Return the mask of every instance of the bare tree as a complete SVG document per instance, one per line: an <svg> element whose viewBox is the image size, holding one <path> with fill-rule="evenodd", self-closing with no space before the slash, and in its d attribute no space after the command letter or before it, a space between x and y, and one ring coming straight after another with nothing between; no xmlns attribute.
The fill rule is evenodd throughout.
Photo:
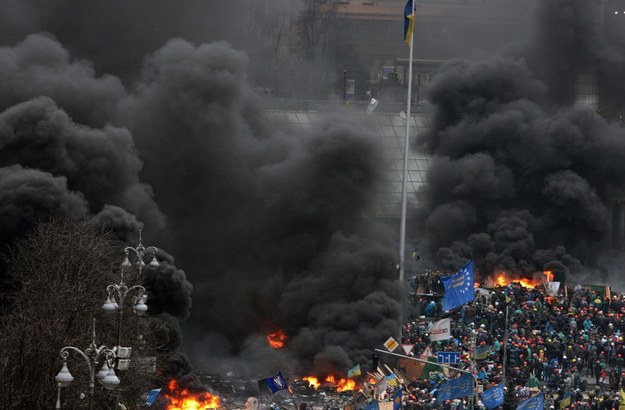
<svg viewBox="0 0 625 410"><path fill-rule="evenodd" d="M10 306L0 317L0 400L4 408L34 409L53 408L58 390L54 379L62 365L59 353L62 347L72 345L84 351L90 344L93 318L97 318L97 344L115 345L117 338L115 318L104 314L101 308L107 285L119 280L120 247L116 241L88 224L59 220L40 224L28 235L14 244L9 259L9 273L17 285L17 290L10 295ZM151 370L141 365L140 356L154 354L141 336L147 326L142 320L127 313L128 319L123 327L125 345L133 348L136 353L129 369L118 374L122 382L117 390L110 392L96 386L94 401L96 408L110 408L118 401L132 403L151 386ZM68 366L75 378L73 383L62 391L62 407L75 409L87 407L89 376L85 360L72 353L68 360Z"/></svg>
<svg viewBox="0 0 625 410"><path fill-rule="evenodd" d="M327 42L332 28L336 21L339 4L331 0L301 0L301 11L296 21L297 32L302 52L305 59L313 62L316 58L325 54Z"/></svg>

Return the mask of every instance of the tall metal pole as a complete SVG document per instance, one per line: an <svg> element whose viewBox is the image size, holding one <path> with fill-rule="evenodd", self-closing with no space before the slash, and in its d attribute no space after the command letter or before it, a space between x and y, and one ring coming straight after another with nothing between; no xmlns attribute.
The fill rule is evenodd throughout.
<svg viewBox="0 0 625 410"><path fill-rule="evenodd" d="M506 314L505 323L504 342L503 340L504 345L503 354L503 374L502 379L503 377L504 387L506 384L506 380L507 358L507 354L508 332L508 315L509 311L508 304L506 304Z"/></svg>
<svg viewBox="0 0 625 410"><path fill-rule="evenodd" d="M407 200L407 188L408 162L410 131L411 108L412 73L413 61L414 36L413 33L415 24L411 24L410 29L410 47L409 56L406 112L404 150L402 186L400 225L399 252L399 277L400 287L404 285L405 267L405 256L406 226ZM399 332L400 344L401 339L404 303L402 299L399 321L400 328ZM411 15L414 20L414 9L415 11L414 0L411 3Z"/></svg>

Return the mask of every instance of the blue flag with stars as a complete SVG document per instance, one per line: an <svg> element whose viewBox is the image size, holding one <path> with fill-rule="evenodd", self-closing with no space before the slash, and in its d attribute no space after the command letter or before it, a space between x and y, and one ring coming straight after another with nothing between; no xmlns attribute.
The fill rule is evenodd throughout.
<svg viewBox="0 0 625 410"><path fill-rule="evenodd" d="M540 393L533 397L520 402L517 407L517 410L544 410L544 393Z"/></svg>
<svg viewBox="0 0 625 410"><path fill-rule="evenodd" d="M481 400L485 407L490 410L499 406L504 403L504 389L503 382L497 385L484 391L481 396Z"/></svg>
<svg viewBox="0 0 625 410"><path fill-rule="evenodd" d="M467 397L473 394L473 385L474 379L469 373L462 376L448 381L440 386L437 393L437 398L439 402Z"/></svg>
<svg viewBox="0 0 625 410"><path fill-rule="evenodd" d="M442 277L440 279L443 284L445 292L442 302L443 306L442 307L443 311L447 311L463 305L474 300L475 295L474 286L474 273L473 262L471 259L467 264L454 275Z"/></svg>

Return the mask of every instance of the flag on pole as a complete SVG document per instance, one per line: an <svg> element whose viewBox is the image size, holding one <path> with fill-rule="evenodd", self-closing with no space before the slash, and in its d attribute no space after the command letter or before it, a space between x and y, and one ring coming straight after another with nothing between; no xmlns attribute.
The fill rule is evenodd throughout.
<svg viewBox="0 0 625 410"><path fill-rule="evenodd" d="M473 394L473 378L469 373L462 376L448 381L440 386L437 393L437 398L439 402L467 397Z"/></svg>
<svg viewBox="0 0 625 410"><path fill-rule="evenodd" d="M282 375L280 371L276 376L263 379L258 381L259 388L264 389L268 387L272 394L278 392L276 391L288 389L288 385L286 381Z"/></svg>
<svg viewBox="0 0 625 410"><path fill-rule="evenodd" d="M430 336L430 340L433 341L446 340L450 339L451 335L450 334L451 322L450 318L445 318L434 323L428 330Z"/></svg>
<svg viewBox="0 0 625 410"><path fill-rule="evenodd" d="M473 359L478 360L483 360L487 359L493 347L492 345L479 345L481 346L476 346L473 352Z"/></svg>
<svg viewBox="0 0 625 410"><path fill-rule="evenodd" d="M504 389L503 382L497 385L484 391L481 396L481 400L485 407L489 410L501 405L504 403Z"/></svg>
<svg viewBox="0 0 625 410"><path fill-rule="evenodd" d="M421 259L418 246L415 246L412 251L411 256L415 261L419 261Z"/></svg>
<svg viewBox="0 0 625 410"><path fill-rule="evenodd" d="M445 292L443 299L442 311L447 311L463 305L474 300L475 296L474 283L474 270L473 261L471 260L454 275L442 277L440 279L443 284Z"/></svg>
<svg viewBox="0 0 625 410"><path fill-rule="evenodd" d="M360 364L357 364L356 366L351 369L348 370L347 375L348 378L351 378L355 376L359 376L362 374L361 371Z"/></svg>
<svg viewBox="0 0 625 410"><path fill-rule="evenodd" d="M414 11L413 0L408 0L405 7L404 12L404 39L408 46L410 46L412 40L412 36L414 29Z"/></svg>
<svg viewBox="0 0 625 410"><path fill-rule="evenodd" d="M535 396L520 402L517 407L517 410L540 410L544 409L544 393L540 393Z"/></svg>
<svg viewBox="0 0 625 410"><path fill-rule="evenodd" d="M161 389L162 388L157 388L159 389L154 389L147 392L142 395L143 400L144 399L147 406L151 406L156 400L160 393Z"/></svg>
<svg viewBox="0 0 625 410"><path fill-rule="evenodd" d="M564 393L563 397L560 402L560 409L563 409L571 405L572 395L572 391L570 390Z"/></svg>
<svg viewBox="0 0 625 410"><path fill-rule="evenodd" d="M399 388L395 393L393 401L393 410L401 410L402 408L403 388Z"/></svg>

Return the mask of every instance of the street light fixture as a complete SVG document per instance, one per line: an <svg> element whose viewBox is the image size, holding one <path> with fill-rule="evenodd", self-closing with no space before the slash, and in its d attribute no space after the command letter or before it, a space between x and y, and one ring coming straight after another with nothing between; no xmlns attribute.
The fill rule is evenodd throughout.
<svg viewBox="0 0 625 410"><path fill-rule="evenodd" d="M104 345L98 347L95 340L96 336L95 331L95 319L93 320L92 341L88 348L83 351L73 346L66 346L61 349L60 354L63 360L63 367L55 377L58 388L56 409L61 409L61 388L69 386L74 379L67 366L67 361L71 351L79 354L86 362L89 372L89 383L88 406L89 410L93 410L93 398L96 378L108 390L113 390L119 385L120 381L111 365L116 356L115 351L108 348ZM96 374L94 369L102 362L102 369ZM100 376L106 369L106 376L102 377Z"/></svg>
<svg viewBox="0 0 625 410"><path fill-rule="evenodd" d="M147 253L152 253L153 257L149 263L149 266L155 268L159 266L159 263L156 257L157 250L159 249L153 246L144 247L141 240L141 230L139 230L139 243L136 248L130 246L125 248L124 251L126 255L125 259L122 264L122 268L128 268L132 266L129 258L131 250L136 258L135 264L139 271L139 276L141 277L142 270L145 266L144 257Z"/></svg>
<svg viewBox="0 0 625 410"><path fill-rule="evenodd" d="M111 284L107 286L107 298L105 302L102 306L103 310L108 313L118 312L118 327L117 332L118 340L115 349L118 360L117 367L118 370L127 370L130 361L131 347L122 347L121 343L122 333L122 319L125 299L129 294L136 293L132 299L134 310L137 315L141 316L148 310L146 289L140 285L136 285L129 287L124 283L124 269L132 266L129 257L132 250L132 255L136 258L135 265L139 271L139 278L145 265L143 258L148 253L154 253L149 266L155 268L160 265L156 257L157 248L153 246L144 247L141 241L141 230L139 230L139 243L136 248L128 246L124 250L126 256L122 264L120 282L117 284Z"/></svg>

